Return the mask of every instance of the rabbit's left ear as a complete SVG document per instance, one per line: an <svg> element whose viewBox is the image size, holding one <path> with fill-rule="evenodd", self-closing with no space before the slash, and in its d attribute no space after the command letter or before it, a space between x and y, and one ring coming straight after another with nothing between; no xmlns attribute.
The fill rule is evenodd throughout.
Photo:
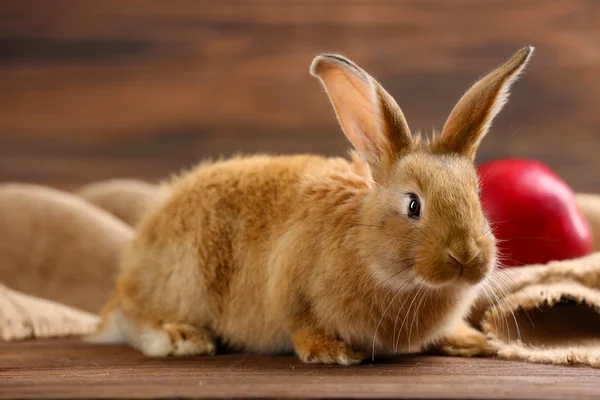
<svg viewBox="0 0 600 400"><path fill-rule="evenodd" d="M375 79L347 58L338 55L326 54L315 58L311 67L311 73L321 81L330 99L342 128L346 136L368 163L371 168L375 180L385 179L395 160L412 148L412 137L407 123L401 110L394 100Z"/></svg>
<svg viewBox="0 0 600 400"><path fill-rule="evenodd" d="M465 156L473 160L480 143L489 130L493 119L500 111L508 99L509 91L511 86L525 67L533 53L534 47L528 46L515 53L512 58L477 82L466 92L458 102L447 119L440 136L431 146L433 151L439 153L457 153Z"/></svg>

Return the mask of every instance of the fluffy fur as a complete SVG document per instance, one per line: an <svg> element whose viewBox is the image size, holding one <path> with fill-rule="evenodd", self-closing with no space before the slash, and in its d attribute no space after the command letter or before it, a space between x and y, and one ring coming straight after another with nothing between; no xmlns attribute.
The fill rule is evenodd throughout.
<svg viewBox="0 0 600 400"><path fill-rule="evenodd" d="M313 155L241 157L215 163L205 163L173 180L165 197L155 203L139 225L136 237L125 253L116 292L103 311L103 323L94 341L125 341L150 356L214 354L217 338L230 349L262 353L294 352L305 362L352 364L361 362L365 352L389 353L414 349L437 341L447 353L475 355L487 352L485 337L462 322L479 287L495 266L495 241L479 201L477 176L472 161L476 148L505 100L508 87L529 60L533 48L525 48L472 87L457 105L439 137L427 144L413 137L398 105L372 77L346 58L326 54L315 59L310 71L321 81L330 98L343 131L358 151L349 162L340 158L329 159ZM421 201L421 219L409 218L407 208L414 195Z"/></svg>

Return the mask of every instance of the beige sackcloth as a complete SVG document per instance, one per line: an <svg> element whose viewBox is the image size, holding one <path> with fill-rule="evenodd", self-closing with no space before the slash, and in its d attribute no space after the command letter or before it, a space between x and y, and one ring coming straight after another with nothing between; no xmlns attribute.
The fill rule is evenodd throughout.
<svg viewBox="0 0 600 400"><path fill-rule="evenodd" d="M97 313L111 290L121 251L133 235L133 227L159 193L160 186L132 180L112 180L89 185L74 193L68 193L36 185L22 184L0 184L0 340L73 336L93 332L98 322ZM577 201L595 235L594 254L575 260L500 270L489 287L494 289L494 293L487 291L478 299L470 318L472 323L486 333L498 351L496 357L542 363L563 364L579 364L600 367L600 195L578 194Z"/></svg>

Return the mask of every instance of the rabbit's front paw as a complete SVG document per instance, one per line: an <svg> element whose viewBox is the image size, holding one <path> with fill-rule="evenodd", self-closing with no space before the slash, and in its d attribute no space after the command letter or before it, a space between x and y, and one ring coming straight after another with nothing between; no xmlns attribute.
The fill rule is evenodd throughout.
<svg viewBox="0 0 600 400"><path fill-rule="evenodd" d="M353 351L349 345L342 341L319 333L310 328L304 328L297 331L293 334L294 347L299 358L306 363L315 363L349 365L360 364L364 358L364 354Z"/></svg>
<svg viewBox="0 0 600 400"><path fill-rule="evenodd" d="M447 355L454 356L469 357L494 355L495 351L485 334L471 327L465 322L461 322L453 332L448 336L444 338L439 348L441 352Z"/></svg>

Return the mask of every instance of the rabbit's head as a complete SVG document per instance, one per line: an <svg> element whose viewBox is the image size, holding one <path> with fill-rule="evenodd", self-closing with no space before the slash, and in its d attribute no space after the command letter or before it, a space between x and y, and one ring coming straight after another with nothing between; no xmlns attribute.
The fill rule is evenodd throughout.
<svg viewBox="0 0 600 400"><path fill-rule="evenodd" d="M456 284L466 286L476 285L487 277L496 265L496 244L491 227L483 212L479 194L479 181L474 162L478 146L489 130L492 121L506 102L510 87L525 67L533 52L533 47L525 47L517 52L512 58L477 82L464 94L452 111L440 133L427 140L412 135L402 112L394 100L377 81L351 61L341 56L327 54L316 57L311 66L311 73L320 79L332 103L343 131L369 167L372 188L362 203L360 221L364 234L359 242L357 251L365 257L374 275L381 283L397 289L422 283L434 287Z"/></svg>

